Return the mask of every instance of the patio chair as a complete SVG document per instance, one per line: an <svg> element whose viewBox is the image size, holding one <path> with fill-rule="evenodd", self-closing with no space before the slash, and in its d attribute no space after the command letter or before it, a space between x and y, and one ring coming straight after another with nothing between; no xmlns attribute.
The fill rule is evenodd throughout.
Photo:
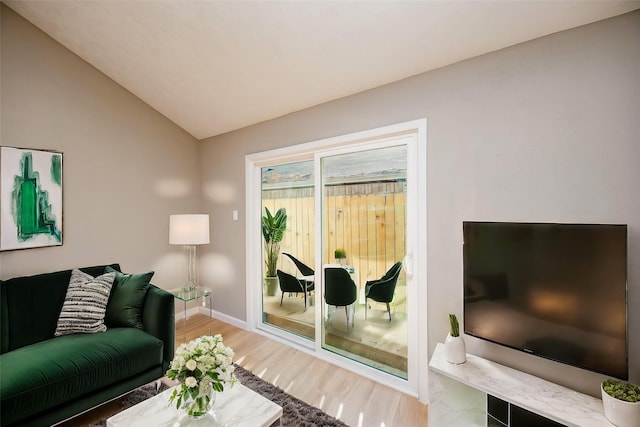
<svg viewBox="0 0 640 427"><path fill-rule="evenodd" d="M325 294L324 296L326 304L338 307L344 306L347 320L347 330L350 322L352 327L354 323L353 315L349 323L349 306L353 304L357 298L357 287L348 272L343 267L325 267Z"/></svg>
<svg viewBox="0 0 640 427"><path fill-rule="evenodd" d="M302 292L304 295L304 299L305 311L307 307L307 293L314 290L314 283L298 279L294 276L284 272L278 269L277 274L279 281L279 285L282 292L281 301L280 306L282 306L284 294L288 292L289 294L293 293L297 294Z"/></svg>
<svg viewBox="0 0 640 427"><path fill-rule="evenodd" d="M365 282L365 319L367 318L368 298L378 302L386 303L387 310L389 317L389 322L391 322L390 303L393 299L396 286L400 271L402 266L402 262L397 262L379 279Z"/></svg>
<svg viewBox="0 0 640 427"><path fill-rule="evenodd" d="M313 284L314 280L314 275L315 273L313 269L302 262L292 255L288 253L282 253L286 256L294 263L301 274L302 278L298 278L306 282L308 287L310 283Z"/></svg>
<svg viewBox="0 0 640 427"><path fill-rule="evenodd" d="M284 253L282 254L290 258L294 263L302 275L303 276L310 276L314 275L314 270L310 267L305 264L292 255L288 253Z"/></svg>

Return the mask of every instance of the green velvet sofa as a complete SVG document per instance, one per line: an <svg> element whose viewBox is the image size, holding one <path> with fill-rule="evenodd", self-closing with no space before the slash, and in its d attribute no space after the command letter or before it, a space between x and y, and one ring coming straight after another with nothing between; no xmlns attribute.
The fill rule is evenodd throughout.
<svg viewBox="0 0 640 427"><path fill-rule="evenodd" d="M174 319L174 296L168 292L149 284L145 288L146 294L142 299L141 325L137 327L111 327L107 319L105 332L54 336L58 320L65 298L72 270L67 270L0 281L0 426L42 426L55 424L162 377L165 373L174 353L175 324ZM95 266L79 269L93 276L104 274L106 266ZM120 271L119 264L110 264L113 269Z"/></svg>

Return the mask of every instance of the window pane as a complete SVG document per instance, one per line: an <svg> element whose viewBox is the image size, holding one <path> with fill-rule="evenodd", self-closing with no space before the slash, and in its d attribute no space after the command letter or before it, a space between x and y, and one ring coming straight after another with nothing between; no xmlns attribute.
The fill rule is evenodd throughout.
<svg viewBox="0 0 640 427"><path fill-rule="evenodd" d="M262 216L266 216L266 208L273 217L282 208L286 213L286 226L280 242L269 242L280 247L275 248L267 245L263 236L265 262L263 266L265 281L263 288L263 322L313 340L315 339L315 296L313 275L304 269L304 265L314 269L315 248L314 233L315 222L314 205L313 161L305 161L261 168L262 204ZM268 251L277 251L279 255L273 265L272 272L268 272ZM268 274L276 274L280 269L279 277L270 278ZM294 259L299 262L300 266L296 265Z"/></svg>
<svg viewBox="0 0 640 427"><path fill-rule="evenodd" d="M408 338L406 288L406 277L401 267L387 279L382 280L390 269L405 257L407 153L406 145L325 157L322 160L322 224L324 284L322 344L324 348L406 379L408 360ZM381 280L374 285L370 283L375 280Z"/></svg>

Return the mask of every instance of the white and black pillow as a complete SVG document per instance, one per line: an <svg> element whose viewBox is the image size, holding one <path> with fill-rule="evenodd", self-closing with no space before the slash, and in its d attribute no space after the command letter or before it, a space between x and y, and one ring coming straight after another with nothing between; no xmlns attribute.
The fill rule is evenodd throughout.
<svg viewBox="0 0 640 427"><path fill-rule="evenodd" d="M75 268L72 272L64 303L58 321L55 336L79 333L92 333L107 331L104 321L106 308L115 276L113 272L94 277Z"/></svg>

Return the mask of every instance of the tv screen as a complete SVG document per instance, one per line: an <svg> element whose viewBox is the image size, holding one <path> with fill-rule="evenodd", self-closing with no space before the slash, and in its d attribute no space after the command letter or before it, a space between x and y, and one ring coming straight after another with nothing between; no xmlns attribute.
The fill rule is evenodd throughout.
<svg viewBox="0 0 640 427"><path fill-rule="evenodd" d="M464 332L469 335L549 359L622 379L628 379L627 340L627 225L481 222L463 222L464 300Z"/></svg>

